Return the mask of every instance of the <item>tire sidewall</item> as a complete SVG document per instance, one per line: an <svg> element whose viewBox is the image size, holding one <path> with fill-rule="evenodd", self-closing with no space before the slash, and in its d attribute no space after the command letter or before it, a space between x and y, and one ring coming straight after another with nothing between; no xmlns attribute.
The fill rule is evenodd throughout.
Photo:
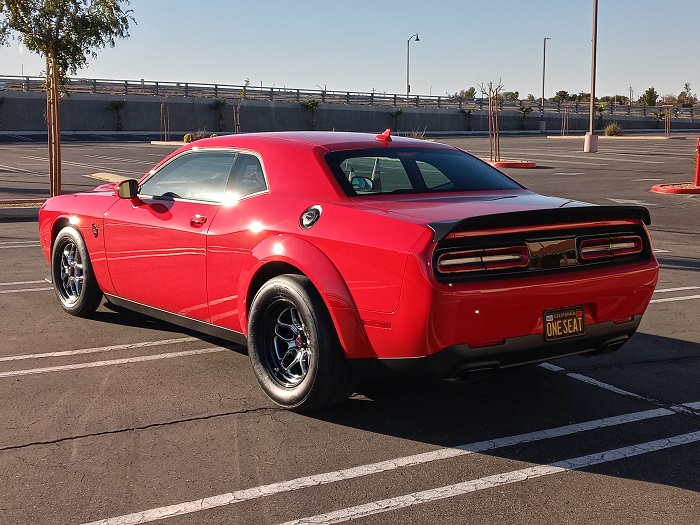
<svg viewBox="0 0 700 525"><path fill-rule="evenodd" d="M319 375L319 368L322 364L322 352L329 342L326 336L325 319L319 319L326 311L320 297L314 297L313 292L303 281L292 276L283 276L268 281L257 293L252 304L249 316L249 354L254 372L264 392L276 403L287 408L300 407L309 398ZM312 350L308 371L301 383L292 387L283 387L270 373L269 342L265 341L269 336L269 316L274 315L275 307L280 305L280 302L293 305L299 312L307 331L308 343Z"/></svg>
<svg viewBox="0 0 700 525"><path fill-rule="evenodd" d="M98 286L93 274L87 249L81 235L74 227L66 226L57 235L53 245L51 271L54 288L57 298L61 306L65 311L74 315L82 315L96 308L94 299L98 293L101 298L101 292L97 291ZM65 298L60 290L61 274L61 259L64 246L69 243L75 244L82 261L83 287L77 301L71 303Z"/></svg>

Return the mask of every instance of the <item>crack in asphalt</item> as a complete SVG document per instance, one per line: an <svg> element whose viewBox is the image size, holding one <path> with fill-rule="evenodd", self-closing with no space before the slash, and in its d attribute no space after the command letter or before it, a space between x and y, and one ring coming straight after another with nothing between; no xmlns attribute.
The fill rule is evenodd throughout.
<svg viewBox="0 0 700 525"><path fill-rule="evenodd" d="M631 397L650 404L659 408L666 409L681 415L689 416L692 418L700 418L700 408L696 408L679 403L667 403L655 397L645 395L630 391L624 390L623 388L583 374L580 370L574 371L564 368L555 366L553 367L546 367L551 371L594 386L608 390L627 397ZM607 367L601 367L598 369L604 369Z"/></svg>
<svg viewBox="0 0 700 525"><path fill-rule="evenodd" d="M205 416L188 418L165 422L149 424L135 427L104 431L65 437L54 439L0 447L0 452L22 449L35 446L59 444L81 439L114 435L130 432L147 430L185 423L205 421L232 416L254 414L273 414L281 411L284 409L266 408L255 408L245 410L222 413Z"/></svg>

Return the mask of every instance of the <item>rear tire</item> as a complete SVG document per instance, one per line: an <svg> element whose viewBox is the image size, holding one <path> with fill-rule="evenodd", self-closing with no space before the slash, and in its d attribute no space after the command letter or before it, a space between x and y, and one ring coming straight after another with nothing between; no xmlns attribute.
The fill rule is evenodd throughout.
<svg viewBox="0 0 700 525"><path fill-rule="evenodd" d="M353 392L357 382L344 355L330 316L322 299L308 278L296 275L284 275L272 279L263 285L253 300L249 316L249 353L254 373L263 390L272 401L285 408L300 411L316 410L342 402Z"/></svg>
<svg viewBox="0 0 700 525"><path fill-rule="evenodd" d="M102 292L95 278L85 244L79 232L74 227L65 227L58 234L54 242L52 253L52 278L56 295L63 309L69 314L81 317L86 317L92 314L99 307L102 296Z"/></svg>

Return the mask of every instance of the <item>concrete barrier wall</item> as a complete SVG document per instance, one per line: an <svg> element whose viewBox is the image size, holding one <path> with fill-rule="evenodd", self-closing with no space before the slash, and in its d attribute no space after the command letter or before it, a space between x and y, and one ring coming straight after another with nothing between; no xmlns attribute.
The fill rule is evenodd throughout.
<svg viewBox="0 0 700 525"><path fill-rule="evenodd" d="M238 108L240 115L240 131L245 132L307 130L313 129L324 130L378 132L388 128L402 132L483 132L488 130L488 111L378 106L357 106L333 104L321 104L313 110L299 103L258 101L231 99L222 107L223 129L219 129L219 111L211 107L213 99L184 97L118 96L77 94L63 97L61 104L61 125L64 132L117 132L117 116L110 108L110 102L125 101L121 113L124 131L157 133L168 128L172 138L179 139L183 133L202 131L209 133L234 132L234 109ZM0 132L41 132L46 130L44 117L45 97L40 93L7 92L0 94ZM596 114L596 129L601 130L608 124L616 121L624 130L664 130L664 124L649 117L632 117L604 114L601 120ZM519 111L505 110L499 113L499 127L501 131L539 131L539 115L535 110L524 119ZM586 132L589 124L588 114L569 114L568 127L570 132ZM558 113L546 113L546 132L559 133L562 123L562 115ZM673 118L672 129L700 129L700 119Z"/></svg>

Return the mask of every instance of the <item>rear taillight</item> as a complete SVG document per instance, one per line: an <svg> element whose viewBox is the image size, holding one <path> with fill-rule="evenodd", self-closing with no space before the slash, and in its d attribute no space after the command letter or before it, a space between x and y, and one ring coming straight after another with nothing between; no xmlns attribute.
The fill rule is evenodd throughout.
<svg viewBox="0 0 700 525"><path fill-rule="evenodd" d="M437 271L442 274L448 274L462 272L471 272L501 270L518 269L528 268L529 262L529 252L527 246L505 247L467 250L441 253L437 260Z"/></svg>
<svg viewBox="0 0 700 525"><path fill-rule="evenodd" d="M618 236L582 239L579 243L579 256L582 261L587 261L611 258L622 256L635 255L641 253L643 249L642 240L640 236L632 235L627 236Z"/></svg>

